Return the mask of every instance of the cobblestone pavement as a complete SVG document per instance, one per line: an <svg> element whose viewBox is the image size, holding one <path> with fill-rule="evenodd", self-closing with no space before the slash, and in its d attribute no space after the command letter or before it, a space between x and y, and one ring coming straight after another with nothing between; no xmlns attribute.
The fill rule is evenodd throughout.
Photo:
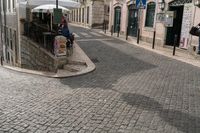
<svg viewBox="0 0 200 133"><path fill-rule="evenodd" d="M65 133L69 132L74 133L88 133L92 132L97 133L102 133L106 132L113 133L200 133L200 69L196 67L162 56L150 52L118 40L115 40L110 38L99 40L84 38L77 41L83 49L96 65L96 70L89 74L77 77L58 79L48 78L20 73L8 70L0 67L0 133L6 132L13 133L17 132L56 133Z"/></svg>

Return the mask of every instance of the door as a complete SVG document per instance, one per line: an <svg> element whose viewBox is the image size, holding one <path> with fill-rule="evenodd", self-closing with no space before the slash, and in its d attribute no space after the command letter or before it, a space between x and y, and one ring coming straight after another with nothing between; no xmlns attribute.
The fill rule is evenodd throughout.
<svg viewBox="0 0 200 133"><path fill-rule="evenodd" d="M128 20L128 35L131 36L137 37L138 23L138 10L133 8L136 6L132 5L131 5L129 6L128 17L129 15Z"/></svg>
<svg viewBox="0 0 200 133"><path fill-rule="evenodd" d="M114 32L117 32L119 27L120 30L121 16L121 7L116 7L115 10L114 23Z"/></svg>
<svg viewBox="0 0 200 133"><path fill-rule="evenodd" d="M183 6L174 6L169 7L170 12L171 11L174 11L174 14L173 27L168 27L167 29L166 44L167 45L173 46L175 39L175 35L177 35L177 39L176 43L177 41L176 46L178 47L180 42L181 28L182 24L183 10Z"/></svg>

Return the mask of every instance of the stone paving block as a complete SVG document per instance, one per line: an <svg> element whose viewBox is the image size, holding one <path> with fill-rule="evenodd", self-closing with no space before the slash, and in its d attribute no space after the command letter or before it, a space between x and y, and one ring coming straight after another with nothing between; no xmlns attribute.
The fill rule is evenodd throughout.
<svg viewBox="0 0 200 133"><path fill-rule="evenodd" d="M92 132L135 133L200 133L200 92L199 88L200 84L199 78L200 69L196 67L171 59L131 45L116 39L108 38L108 41L100 40L89 41L85 40L76 40L91 59L97 59L95 71L91 73L77 77L58 79L47 78L14 72L0 67L0 83L0 132L26 132L30 133L37 132L50 132L54 133L58 132L62 133L73 132L83 132L88 133ZM71 93L66 93L70 90Z"/></svg>

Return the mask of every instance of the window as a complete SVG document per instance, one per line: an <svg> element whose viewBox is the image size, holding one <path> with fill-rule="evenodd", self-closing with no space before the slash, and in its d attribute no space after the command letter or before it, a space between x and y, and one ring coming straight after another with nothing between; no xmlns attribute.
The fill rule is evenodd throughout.
<svg viewBox="0 0 200 133"><path fill-rule="evenodd" d="M8 0L8 12L12 11L11 10L11 2L12 1Z"/></svg>
<svg viewBox="0 0 200 133"><path fill-rule="evenodd" d="M89 5L87 8L87 23L89 23Z"/></svg>
<svg viewBox="0 0 200 133"><path fill-rule="evenodd" d="M78 8L76 11L76 22L78 22Z"/></svg>
<svg viewBox="0 0 200 133"><path fill-rule="evenodd" d="M84 8L82 8L82 23L84 23Z"/></svg>
<svg viewBox="0 0 200 133"><path fill-rule="evenodd" d="M14 40L15 52L15 59L17 62L19 53L18 51L17 40L17 34L15 30L14 31L14 35L13 40L14 38L13 42Z"/></svg>
<svg viewBox="0 0 200 133"><path fill-rule="evenodd" d="M6 28L6 44L8 47L9 43L9 30L7 26Z"/></svg>
<svg viewBox="0 0 200 133"><path fill-rule="evenodd" d="M7 54L7 60L10 61L10 55L8 51Z"/></svg>
<svg viewBox="0 0 200 133"><path fill-rule="evenodd" d="M1 25L1 43L3 43L3 25Z"/></svg>
<svg viewBox="0 0 200 133"><path fill-rule="evenodd" d="M13 40L12 35L12 29L10 29L10 34L9 39L10 41L9 46L10 44L10 49L13 50L13 47L12 38Z"/></svg>
<svg viewBox="0 0 200 133"><path fill-rule="evenodd" d="M146 17L145 26L148 27L153 27L154 24L155 10L156 5L155 2L151 2L147 4Z"/></svg>
<svg viewBox="0 0 200 133"><path fill-rule="evenodd" d="M0 12L3 12L3 3L4 2L0 1L0 5L1 11Z"/></svg>
<svg viewBox="0 0 200 133"><path fill-rule="evenodd" d="M74 21L74 10L72 10L72 21Z"/></svg>
<svg viewBox="0 0 200 133"><path fill-rule="evenodd" d="M74 13L73 15L74 15L73 20L75 23L75 18L76 14L75 13L76 13L74 9Z"/></svg>
<svg viewBox="0 0 200 133"><path fill-rule="evenodd" d="M3 0L5 1L2 0L2 5L3 5L2 11L7 12L8 7L7 6L7 0Z"/></svg>
<svg viewBox="0 0 200 133"><path fill-rule="evenodd" d="M12 6L13 12L16 12L16 5L14 4L16 4L15 1L16 0L12 0Z"/></svg>
<svg viewBox="0 0 200 133"><path fill-rule="evenodd" d="M81 22L81 7L79 10L79 22Z"/></svg>

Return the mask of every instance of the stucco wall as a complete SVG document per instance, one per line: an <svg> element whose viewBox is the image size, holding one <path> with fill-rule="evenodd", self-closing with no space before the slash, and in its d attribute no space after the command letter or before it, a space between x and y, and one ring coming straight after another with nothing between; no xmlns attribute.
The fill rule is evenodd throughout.
<svg viewBox="0 0 200 133"><path fill-rule="evenodd" d="M143 10L141 14L140 22L141 34L141 39L147 42L152 43L153 33L154 30L156 30L156 44L163 45L164 45L166 41L166 37L167 29L164 25L165 24L160 23L156 23L155 22L154 27L145 27L146 11L147 10ZM125 35L128 22L128 5L133 4L134 4L135 1L127 0L112 0L110 4L111 8L109 30L114 23L114 9L116 6L120 6L121 8L121 26L120 33ZM197 8L196 6L196 13L194 21L194 24L196 24L200 23L200 15L196 15L199 14L200 14L200 8ZM168 4L175 0L165 0L166 4L165 9L167 11L169 7L168 8ZM198 42L198 38L196 37L192 37L192 44L197 44ZM159 8L158 2L156 5L157 5L156 13L161 12L161 11ZM147 3L155 1L156 0L147 0Z"/></svg>

